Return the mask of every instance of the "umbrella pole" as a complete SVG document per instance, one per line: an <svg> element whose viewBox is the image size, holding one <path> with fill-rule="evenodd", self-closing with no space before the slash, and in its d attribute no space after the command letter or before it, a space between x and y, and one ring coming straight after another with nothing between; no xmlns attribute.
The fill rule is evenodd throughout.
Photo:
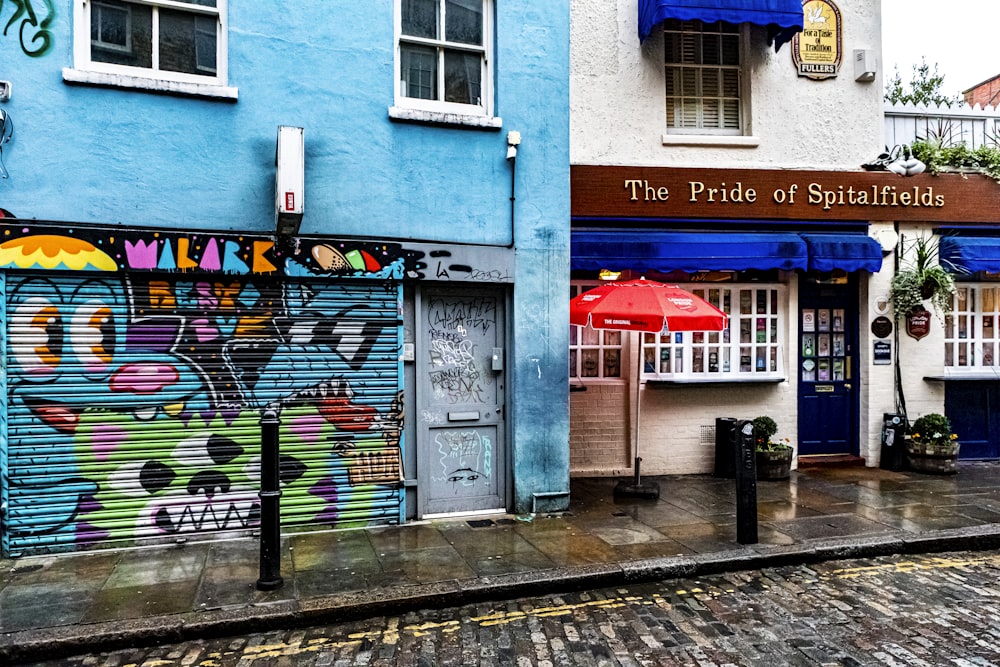
<svg viewBox="0 0 1000 667"><path fill-rule="evenodd" d="M659 484L652 482L642 483L640 479L640 464L642 459L639 455L639 445L641 406L641 378L644 362L644 353L642 341L643 332L638 332L638 365L636 377L636 392L635 397L636 411L635 430L632 438L633 444L634 464L633 477L632 481L620 480L616 486L614 492L615 497L624 497L654 499L658 499L660 494Z"/></svg>

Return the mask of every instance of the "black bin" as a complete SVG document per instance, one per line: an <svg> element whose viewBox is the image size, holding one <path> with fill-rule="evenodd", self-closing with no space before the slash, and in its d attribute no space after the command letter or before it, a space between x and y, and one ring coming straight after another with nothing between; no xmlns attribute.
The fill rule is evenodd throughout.
<svg viewBox="0 0 1000 667"><path fill-rule="evenodd" d="M715 451L714 476L725 478L735 478L737 454L736 447L737 440L734 436L737 426L737 420L733 418L717 418L715 424Z"/></svg>
<svg viewBox="0 0 1000 667"><path fill-rule="evenodd" d="M906 466L905 434L906 430L906 420L904 415L892 413L884 413L882 426L880 460L880 468L895 471L903 470Z"/></svg>

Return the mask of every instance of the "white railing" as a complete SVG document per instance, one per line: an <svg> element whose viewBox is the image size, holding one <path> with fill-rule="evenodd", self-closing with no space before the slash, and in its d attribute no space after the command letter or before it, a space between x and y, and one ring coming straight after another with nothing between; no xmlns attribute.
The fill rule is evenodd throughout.
<svg viewBox="0 0 1000 667"><path fill-rule="evenodd" d="M919 106L912 104L886 104L884 118L885 144L890 147L902 144L910 144L916 140L942 139L946 145L964 143L973 150L984 144L1000 145L1000 108L992 106L985 107L964 105Z"/></svg>

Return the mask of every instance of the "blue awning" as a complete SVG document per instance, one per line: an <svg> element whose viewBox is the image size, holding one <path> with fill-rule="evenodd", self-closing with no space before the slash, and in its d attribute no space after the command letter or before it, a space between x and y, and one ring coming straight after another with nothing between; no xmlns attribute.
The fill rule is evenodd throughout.
<svg viewBox="0 0 1000 667"><path fill-rule="evenodd" d="M630 229L606 230L573 230L571 240L571 269L576 270L629 270L640 272L653 270L661 272L727 270L731 271L780 269L784 270L809 269L820 271L840 270L878 272L882 264L882 252L880 243L863 233L800 233L763 232L757 233L711 232L675 232ZM1000 239L992 239L997 242L996 266L1000 267Z"/></svg>
<svg viewBox="0 0 1000 667"><path fill-rule="evenodd" d="M787 270L806 269L808 265L807 245L799 235L790 233L667 232L640 230L596 231L573 231L571 239L571 262L573 270L621 270L670 272L678 270L688 272L711 270L783 269Z"/></svg>
<svg viewBox="0 0 1000 667"><path fill-rule="evenodd" d="M750 23L767 27L769 42L774 42L776 52L783 43L790 41L795 34L803 29L804 14L801 0L638 0L640 41L645 40L656 25L668 19L699 20L706 22L724 21L732 24Z"/></svg>
<svg viewBox="0 0 1000 667"><path fill-rule="evenodd" d="M940 238L939 251L939 257L941 264L948 268L953 268L960 271L974 272L979 271L1000 272L1000 238L994 237L978 237L944 236Z"/></svg>
<svg viewBox="0 0 1000 667"><path fill-rule="evenodd" d="M809 257L809 269L826 272L838 269L849 272L862 270L875 273L880 270L883 257L881 245L874 239L864 234L805 233L801 235L808 247Z"/></svg>

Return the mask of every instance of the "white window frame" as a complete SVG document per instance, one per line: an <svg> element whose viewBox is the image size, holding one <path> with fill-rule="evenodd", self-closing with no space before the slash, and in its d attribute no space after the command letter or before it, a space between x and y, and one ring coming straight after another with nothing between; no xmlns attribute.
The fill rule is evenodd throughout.
<svg viewBox="0 0 1000 667"><path fill-rule="evenodd" d="M952 313L945 315L944 366L948 374L957 375L1000 371L1000 282L958 282L956 286Z"/></svg>
<svg viewBox="0 0 1000 667"><path fill-rule="evenodd" d="M730 316L728 328L721 332L674 332L665 335L642 333L642 380L650 381L711 382L778 381L786 379L783 359L788 326L789 310L786 285L778 283L718 283L704 284L692 283L681 285L685 289L717 306ZM749 311L741 307L741 293L749 291L750 300ZM758 294L764 291L763 313L759 308ZM745 363L744 357L749 357L749 364ZM758 326L762 320L763 330ZM713 363L712 354L717 354Z"/></svg>
<svg viewBox="0 0 1000 667"><path fill-rule="evenodd" d="M627 360L627 352L626 345L629 332L605 330L596 330L589 326L570 325L571 329L569 354L570 364L570 382L590 382L594 380L607 380L624 381L629 374L625 367ZM571 298L581 293L600 285L601 281L571 281ZM584 375L586 363L584 357L592 358L596 355L597 374ZM607 374L607 362L613 358L617 359L618 375ZM596 343L583 341L596 339Z"/></svg>
<svg viewBox="0 0 1000 667"><path fill-rule="evenodd" d="M446 124L476 126L495 129L501 127L502 120L494 116L493 66L494 57L494 0L483 0L483 44L479 46L452 42L442 39L430 39L402 35L402 0L394 0L395 13L394 26L395 59L394 74L394 103L389 109L389 117L401 120L434 122ZM481 95L479 104L465 104L408 97L403 94L402 59L402 44L414 44L427 46L436 49L438 58L438 87L439 95L443 94L444 86L443 52L445 48L473 52L482 53ZM438 0L441 8L440 20L444 21L443 14L446 0Z"/></svg>
<svg viewBox="0 0 1000 667"><path fill-rule="evenodd" d="M750 80L747 70L749 59L750 32L748 23L739 25L735 33L738 39L739 64L737 66L684 64L685 67L694 67L700 70L713 69L720 71L727 70L736 70L739 78L738 84L739 98L738 102L739 128L719 128L698 126L694 127L682 127L672 126L667 108L666 87L671 68L683 66L679 63L667 62L667 32L675 32L670 27L676 24L676 19L664 23L663 65L664 69L664 100L665 126L664 143L679 143L697 136L712 137L723 145L728 145L728 141L734 141L736 145L757 146L757 141L746 142L733 138L750 136L749 118ZM703 107L704 96L698 96L699 112ZM681 25L694 22L679 21Z"/></svg>
<svg viewBox="0 0 1000 667"><path fill-rule="evenodd" d="M126 0L131 4L147 6L153 8L153 23L152 68L147 68L122 65L93 60L91 53L91 14L96 0L74 0L74 67L63 69L64 82L122 87L235 100L238 95L237 89L228 85L228 0L217 0L215 8L176 0ZM215 18L217 27L216 69L200 68L205 74L195 74L158 69L159 55L157 45L159 36L158 21L158 8L177 10L196 15Z"/></svg>

